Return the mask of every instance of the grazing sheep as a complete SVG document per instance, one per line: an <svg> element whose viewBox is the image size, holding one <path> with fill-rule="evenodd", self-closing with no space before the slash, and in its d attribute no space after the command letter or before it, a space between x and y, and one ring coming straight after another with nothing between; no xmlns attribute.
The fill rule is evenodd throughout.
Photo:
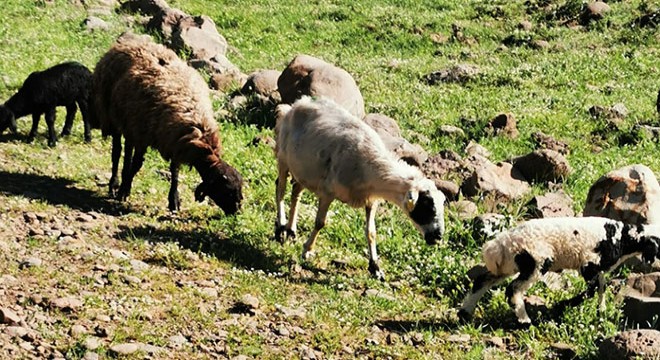
<svg viewBox="0 0 660 360"><path fill-rule="evenodd" d="M376 245L375 213L380 200L390 201L402 208L423 235L428 244L433 244L442 237L444 230L444 194L435 187L434 182L424 177L419 170L397 159L386 148L378 134L369 126L330 100L322 99L314 101L308 97L304 97L292 106L280 105L276 128L277 138L276 154L278 162L278 172L276 198L278 210L275 233L276 240L283 241L284 234L295 237L299 197L302 190L306 188L315 193L320 200L314 228L304 246L302 257L306 260L312 256L312 250L318 234L325 224L326 216L331 203L335 198L354 207L364 207L366 211L366 235L369 247L369 271L377 278L383 279L384 275L379 266ZM291 197L290 218L286 220L283 200L289 172L294 180Z"/></svg>
<svg viewBox="0 0 660 360"><path fill-rule="evenodd" d="M519 273L518 277L510 283L506 290L506 295L515 312L519 323L530 323L531 321L526 312L523 297L524 293L547 271L558 272L567 269L578 270L590 286L587 295L592 296L598 290L600 308L604 306L605 273L615 269L628 258L641 254L645 261L651 262L660 256L660 226L650 225L633 225L601 217L577 218L547 218L530 220L506 232L501 233L494 239L485 243L483 247L483 258L488 271L476 278L470 292L460 308L459 317L465 319L471 316L479 299L493 286L515 273Z"/></svg>
<svg viewBox="0 0 660 360"><path fill-rule="evenodd" d="M70 134L76 111L76 102L81 111L84 125L84 140L89 143L91 139L88 111L89 96L91 88L92 72L79 62L66 62L52 67L43 71L34 72L29 75L18 92L11 97L4 105L0 105L0 134L9 127L12 132L17 132L16 119L31 114L33 120L32 125L27 141L32 142L36 135L41 115L44 113L49 132L48 145L52 147L56 145L57 138L54 128L57 106L65 106L67 114L61 136L65 136Z"/></svg>
<svg viewBox="0 0 660 360"><path fill-rule="evenodd" d="M202 201L207 194L227 214L234 214L239 210L242 197L242 177L237 171L221 159L221 148L217 124L214 119L208 89L201 76L177 57L174 52L145 38L125 34L101 59L97 65L94 74L93 103L94 107L93 126L101 128L104 136L112 135L112 175L109 186L110 195L123 200L129 196L133 178L141 167L147 147L155 147L166 160L170 160L171 186L168 197L170 210L175 211L180 208L178 189L178 172L180 164L189 164L199 172L203 182L195 189L195 200ZM121 136L125 138L125 150L121 185L116 195L118 165L122 147Z"/></svg>

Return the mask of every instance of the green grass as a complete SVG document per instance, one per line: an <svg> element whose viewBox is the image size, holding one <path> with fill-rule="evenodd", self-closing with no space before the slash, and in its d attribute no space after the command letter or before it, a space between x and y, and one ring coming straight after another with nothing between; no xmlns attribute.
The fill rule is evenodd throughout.
<svg viewBox="0 0 660 360"><path fill-rule="evenodd" d="M14 255L0 261L0 272L32 279L24 291L52 294L84 293L85 309L76 315L54 314L60 322L46 325L39 332L62 353L78 359L86 352L81 340L66 335L73 321L94 328L96 314L118 314L106 327L114 332L97 351L103 357L112 344L134 340L167 347L169 336L183 332L191 342L165 354L173 358L205 358L211 352L273 359L299 356L302 343L332 358L483 358L486 352L494 358L546 358L548 345L559 340L573 345L581 358L596 358L597 341L621 329L619 308L610 293L607 311L597 315L595 300L567 312L561 320L542 323L526 331L507 329L513 315L499 289L481 302L474 324L458 325L449 316L470 286L464 273L479 260L480 240L473 239L467 224L447 215L447 244L428 248L407 218L394 205L381 206L377 220L381 261L389 282L379 283L368 276L363 212L335 202L328 224L319 237L317 258L300 269L301 240L312 229L316 200L308 192L303 195L298 240L281 245L273 242L275 161L270 147L249 145L256 135L274 136L266 118L253 121L244 109L232 110L226 106L227 95L219 94L214 105L229 110L219 119L226 160L243 174L246 181L244 208L238 217L225 217L212 203L195 204L192 191L200 179L193 170L181 170L182 211L172 216L167 210L168 181L158 172L168 167L157 152L149 152L126 205L106 200L111 145L95 131L92 144L83 144L79 114L71 137L61 140L56 148L47 148L44 122L33 145L22 142L30 126L29 118L19 120L20 137L0 135L0 205L7 218L21 219L24 212L46 212L63 218L94 209L104 214L99 226L87 229L66 221L84 235L84 247L60 249L56 241L28 237L20 219L16 228L0 226L0 234L16 234L16 246L47 257L48 269L19 270ZM659 32L630 26L645 6L657 9L660 5L639 0L611 2L612 11L599 23L580 28L560 24L584 4L580 1L552 1L555 12L540 10L539 1L330 1L297 2L200 0L173 0L168 3L192 15L208 14L232 47L227 57L246 74L258 69L283 69L296 54L306 53L338 65L354 76L364 96L367 111L395 117L407 138L417 140L432 154L447 148L462 154L465 142L437 135L440 124L468 127L463 118L483 124L504 111L515 115L521 135L516 139L483 135L477 138L497 162L533 150L530 135L538 130L569 143L572 172L562 186L575 201L575 211L581 211L589 187L601 175L620 166L642 163L659 173L658 143L647 138L621 147L614 135L600 139L593 134L603 126L587 113L590 106L623 103L629 111L620 131L627 134L635 123L659 124L655 110L660 44ZM111 31L90 33L81 24L87 15L85 7L66 0L44 1L4 0L0 24L0 100L8 99L30 72L75 59L91 68L126 26L127 13L100 16L111 24ZM465 84L426 85L423 75L458 64L477 65L480 74ZM260 313L252 317L230 315L228 310L246 293L261 299ZM576 278L571 289L556 293L539 284L530 291L552 303L578 292L585 284ZM135 274L127 260L117 259L98 249L118 248L151 265L150 270ZM528 197L502 205L501 211L519 220ZM481 339L493 335L509 339L509 349L486 348ZM276 309L279 305L307 310L304 318L283 318ZM302 328L288 337L274 336L272 328L283 324ZM100 272L91 269L98 264L112 268L103 287L97 284ZM395 301L361 295L370 287L394 296ZM218 299L203 295L199 288L211 280L218 291ZM469 344L446 342L449 334L470 334ZM529 40L548 40L550 48L538 50L524 44ZM131 285L121 281L123 272L143 279L141 284ZM467 41L453 39L452 25L458 25ZM524 19L534 24L528 33L516 27ZM431 34L445 35L448 41L434 44ZM534 185L534 195L548 191L543 185ZM228 333L226 339L214 338L219 329ZM348 265L337 269L332 260L342 260ZM418 332L423 340L419 345L410 339ZM65 111L58 109L58 129ZM490 205L478 203L482 212ZM513 44L501 46L507 37Z"/></svg>

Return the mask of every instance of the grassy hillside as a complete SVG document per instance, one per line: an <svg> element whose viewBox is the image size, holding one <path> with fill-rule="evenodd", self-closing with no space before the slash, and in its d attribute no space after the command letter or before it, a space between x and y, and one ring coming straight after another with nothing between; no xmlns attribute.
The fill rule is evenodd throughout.
<svg viewBox="0 0 660 360"><path fill-rule="evenodd" d="M111 145L95 131L92 144L83 144L80 116L76 119L73 135L48 148L44 121L33 145L24 142L31 120L19 120L19 136L0 134L0 308L10 308L21 317L32 335L15 338L0 324L0 357L19 358L61 356L76 359L91 351L103 359L112 356L111 346L136 341L165 348L156 358L232 358L239 355L270 359L315 356L319 358L547 358L553 342L569 343L582 358L595 358L598 341L625 327L613 292L609 291L607 311L598 315L593 299L555 319L522 331L511 327L514 316L499 288L481 302L474 324L459 325L452 312L460 303L469 284L465 272L478 261L481 242L471 237L468 224L456 219L454 210L447 210L447 242L428 248L408 219L395 206L383 205L377 218L379 249L387 282L377 282L368 276L363 212L335 202L312 264L299 264L302 242L313 226L316 199L304 193L297 240L281 245L273 241L275 161L270 147L249 145L256 136L273 136L273 131L227 105L228 95L217 93L214 100L218 113L226 160L247 179L242 214L227 218L211 203L194 203L192 191L199 181L197 173L184 168L181 181L182 211L174 215L167 211L167 163L155 152L149 152L126 204L107 199ZM367 112L379 112L397 119L406 138L423 146L431 155L447 148L462 154L465 142L438 134L439 125L448 124L467 129L466 119L484 125L497 114L510 111L518 121L519 138L480 136L476 139L491 152L493 162L527 153L535 148L529 136L538 130L570 144L569 161L574 170L562 185L580 212L591 184L601 175L620 166L641 163L660 173L657 140L631 132L635 124L660 124L654 104L659 85L660 36L657 30L635 26L635 19L660 5L652 1L609 1L612 10L602 20L583 27L570 22L583 6L582 1L348 1L170 0L169 4L193 15L208 14L232 47L227 57L246 74L258 69L283 69L296 54L306 53L340 66L354 76L364 96ZM95 1L3 0L0 28L0 101L10 98L30 73L72 59L92 67L123 30L143 31L135 14L97 11ZM464 84L427 85L424 75L459 64L470 64L479 68L479 75ZM617 130L598 136L607 124L588 115L592 105L608 106L622 102L629 112ZM553 291L541 283L530 290L551 304L585 289L582 279L564 274L565 290ZM529 197L499 206L499 211L519 219L530 196L549 190L537 184ZM108 31L89 32L81 23L91 13L96 13L111 25ZM50 300L70 296L83 302L75 311L60 311ZM258 299L259 305L246 315L239 303L246 294ZM502 348L486 341L492 337L504 339ZM57 129L63 125L64 109L58 109ZM521 30L518 24L529 20L532 30ZM81 334L71 331L75 324L87 329ZM548 47L532 46L538 40L547 41ZM32 257L42 263L25 266ZM619 141L630 134L635 141ZM489 207L477 201L481 212ZM186 341L170 339L181 334Z"/></svg>

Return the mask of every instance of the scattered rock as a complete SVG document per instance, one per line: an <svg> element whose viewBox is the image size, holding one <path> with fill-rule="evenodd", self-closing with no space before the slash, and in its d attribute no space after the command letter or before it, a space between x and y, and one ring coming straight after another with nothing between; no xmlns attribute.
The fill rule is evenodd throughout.
<svg viewBox="0 0 660 360"><path fill-rule="evenodd" d="M71 297L61 297L63 298L58 298L50 301L48 305L52 308L58 309L65 312L72 312L77 310L83 306L83 302L75 298Z"/></svg>
<svg viewBox="0 0 660 360"><path fill-rule="evenodd" d="M396 301L396 298L381 291L376 289L368 289L364 291L363 296L368 297L374 297L394 302Z"/></svg>
<svg viewBox="0 0 660 360"><path fill-rule="evenodd" d="M432 178L435 184L436 188L442 192L445 196L447 201L450 202L457 200L460 192L460 187L456 184L451 181L439 179L435 178L435 179Z"/></svg>
<svg viewBox="0 0 660 360"><path fill-rule="evenodd" d="M460 64L450 68L433 72L424 77L425 82L430 85L436 85L442 83L464 83L469 81L476 77L479 73L479 69L477 66L469 64Z"/></svg>
<svg viewBox="0 0 660 360"><path fill-rule="evenodd" d="M533 27L533 25L530 21L526 20L522 20L524 21L519 22L517 26L518 28L524 31L531 31Z"/></svg>
<svg viewBox="0 0 660 360"><path fill-rule="evenodd" d="M74 324L70 329L69 333L70 333L72 337L77 338L78 338L88 333L88 331L86 327L82 325L78 324Z"/></svg>
<svg viewBox="0 0 660 360"><path fill-rule="evenodd" d="M170 345L175 346L180 346L184 344L188 343L188 339L184 336L180 334L175 335L171 336L168 338Z"/></svg>
<svg viewBox="0 0 660 360"><path fill-rule="evenodd" d="M625 331L604 340L599 347L599 358L603 360L641 359L656 359L660 357L660 331L647 329L631 330Z"/></svg>
<svg viewBox="0 0 660 360"><path fill-rule="evenodd" d="M549 182L561 182L569 175L572 170L566 158L562 155L554 150L540 149L526 155L521 156L511 159L514 168L520 172L528 181L533 181L542 183Z"/></svg>
<svg viewBox="0 0 660 360"><path fill-rule="evenodd" d="M555 342L557 343L551 343L549 347L554 356L552 358L560 360L571 360L577 358L577 354L574 348L570 345L563 343Z"/></svg>
<svg viewBox="0 0 660 360"><path fill-rule="evenodd" d="M400 131L399 127L395 120L381 114L372 114L365 115L363 120L377 132L389 150L393 152L396 156L411 165L419 167L427 160L428 155L422 147L416 144L412 144L402 137Z"/></svg>
<svg viewBox="0 0 660 360"><path fill-rule="evenodd" d="M465 132L460 128L455 126L447 125L441 125L439 129L438 130L438 135L441 136L445 136L453 138L451 139L462 138L460 139L465 138Z"/></svg>
<svg viewBox="0 0 660 360"><path fill-rule="evenodd" d="M4 307L0 307L0 323L12 326L14 325L18 325L21 321L21 317L17 315L14 311L8 308Z"/></svg>
<svg viewBox="0 0 660 360"><path fill-rule="evenodd" d="M625 292L624 297L622 311L629 325L639 328L649 328L655 326L656 329L660 330L660 322L656 321L660 318L660 297L645 296L634 290L629 290ZM660 342L657 342L658 346L660 347Z"/></svg>
<svg viewBox="0 0 660 360"><path fill-rule="evenodd" d="M586 25L593 21L598 21L604 18L605 14L611 10L610 6L604 2L600 1L597 1L587 4L581 16L580 20L581 24Z"/></svg>
<svg viewBox="0 0 660 360"><path fill-rule="evenodd" d="M426 176L431 179L440 179L448 174L458 171L462 166L460 160L449 159L445 158L442 154L436 154L428 157L424 163L422 164L421 169Z"/></svg>
<svg viewBox="0 0 660 360"><path fill-rule="evenodd" d="M472 337L468 334L452 334L447 337L445 341L453 343L465 344L469 343Z"/></svg>
<svg viewBox="0 0 660 360"><path fill-rule="evenodd" d="M328 97L357 117L361 119L365 114L363 97L354 79L349 73L342 69L317 58L306 55L297 55L288 65L281 74L277 82L279 92L283 103L291 104L303 95Z"/></svg>
<svg viewBox="0 0 660 360"><path fill-rule="evenodd" d="M83 25L85 26L88 31L104 31L109 30L110 27L108 23L101 19L95 16L89 16L83 21Z"/></svg>
<svg viewBox="0 0 660 360"><path fill-rule="evenodd" d="M640 293L641 295L649 297L651 296L660 298L660 272L654 272L656 273L642 274L630 274L626 281L626 286Z"/></svg>
<svg viewBox="0 0 660 360"><path fill-rule="evenodd" d="M455 212L456 216L459 220L466 220L474 218L478 213L478 209L477 205L473 202L468 200L462 200L454 202L449 207Z"/></svg>
<svg viewBox="0 0 660 360"><path fill-rule="evenodd" d="M528 210L527 212L534 218L563 217L574 217L575 213L573 209L573 200L562 190L555 192L547 193L544 195L535 196L526 206Z"/></svg>
<svg viewBox="0 0 660 360"><path fill-rule="evenodd" d="M23 269L27 268L38 267L42 265L42 260L38 258L34 257L30 257L19 264L19 269Z"/></svg>
<svg viewBox="0 0 660 360"><path fill-rule="evenodd" d="M461 191L467 196L474 196L480 194L492 194L499 198L500 197L507 199L516 199L524 195L530 191L530 187L522 174L509 163L503 162L496 164L486 162L479 167L465 180L461 186Z"/></svg>
<svg viewBox="0 0 660 360"><path fill-rule="evenodd" d="M275 70L262 70L251 73L240 91L243 95L256 94L267 98L269 97L278 90L277 81L282 72Z"/></svg>
<svg viewBox="0 0 660 360"><path fill-rule="evenodd" d="M557 140L552 137L541 132L536 132L531 135L532 139L537 145L539 148L544 149L553 150L563 155L567 155L569 152L568 144L564 142Z"/></svg>
<svg viewBox="0 0 660 360"><path fill-rule="evenodd" d="M87 336L83 342L83 344L84 348L91 351L95 350L101 346L100 340L96 337L91 336Z"/></svg>
<svg viewBox="0 0 660 360"><path fill-rule="evenodd" d="M282 314L285 318L298 319L304 319L306 316L306 311L305 309L301 307L297 308L291 308L276 304L275 307L277 309L278 313Z"/></svg>
<svg viewBox="0 0 660 360"><path fill-rule="evenodd" d="M119 344L113 345L109 348L110 352L114 353L118 355L129 355L135 353L140 350L140 344L138 343L121 343L123 344Z"/></svg>
<svg viewBox="0 0 660 360"><path fill-rule="evenodd" d="M636 164L611 171L600 178L592 185L588 193L583 214L585 216L600 216L635 224L660 224L660 187L654 173L647 166Z"/></svg>
<svg viewBox="0 0 660 360"><path fill-rule="evenodd" d="M498 115L489 122L488 127L495 135L501 134L513 139L518 137L519 133L516 120L513 114L508 113L504 113Z"/></svg>
<svg viewBox="0 0 660 360"><path fill-rule="evenodd" d="M250 294L246 294L242 296L241 300L237 301L234 305L230 311L233 313L246 314L254 315L259 308L260 302L258 298Z"/></svg>
<svg viewBox="0 0 660 360"><path fill-rule="evenodd" d="M121 3L121 9L125 11L134 12L143 12L141 13L152 15L169 8L169 7L165 0L129 0Z"/></svg>
<svg viewBox="0 0 660 360"><path fill-rule="evenodd" d="M99 359L99 355L93 352L89 351L88 351L84 354L83 359L84 360L97 360Z"/></svg>

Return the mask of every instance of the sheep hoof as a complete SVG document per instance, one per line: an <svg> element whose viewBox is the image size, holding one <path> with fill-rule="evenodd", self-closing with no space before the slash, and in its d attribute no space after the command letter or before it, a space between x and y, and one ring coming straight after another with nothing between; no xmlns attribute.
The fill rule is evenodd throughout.
<svg viewBox="0 0 660 360"><path fill-rule="evenodd" d="M526 329L530 327L531 325L531 319L529 317L522 319L518 319L518 320L517 324L519 328L524 329Z"/></svg>
<svg viewBox="0 0 660 360"><path fill-rule="evenodd" d="M56 141L50 141L49 139L48 144L48 146L51 147L55 147L56 145Z"/></svg>
<svg viewBox="0 0 660 360"><path fill-rule="evenodd" d="M370 260L369 266L369 270L372 276L377 279L381 281L385 281L385 278L384 273L380 268L377 262Z"/></svg>
<svg viewBox="0 0 660 360"><path fill-rule="evenodd" d="M90 142L91 144L92 140L91 135L85 135L84 140L84 142L89 144Z"/></svg>
<svg viewBox="0 0 660 360"><path fill-rule="evenodd" d="M60 133L60 137L62 137L67 136L71 134L71 131L69 130L64 130Z"/></svg>
<svg viewBox="0 0 660 360"><path fill-rule="evenodd" d="M32 143L34 141L35 137L33 136L28 136L28 138L26 140L27 143Z"/></svg>
<svg viewBox="0 0 660 360"><path fill-rule="evenodd" d="M286 229L286 238L289 239L295 239L296 237L296 231L291 229Z"/></svg>
<svg viewBox="0 0 660 360"><path fill-rule="evenodd" d="M282 225L276 225L275 228L275 240L280 243L283 244L285 241L285 234L288 235L288 230Z"/></svg>
<svg viewBox="0 0 660 360"><path fill-rule="evenodd" d="M316 255L314 251L308 250L310 251L304 251L301 257L303 261L309 261Z"/></svg>

